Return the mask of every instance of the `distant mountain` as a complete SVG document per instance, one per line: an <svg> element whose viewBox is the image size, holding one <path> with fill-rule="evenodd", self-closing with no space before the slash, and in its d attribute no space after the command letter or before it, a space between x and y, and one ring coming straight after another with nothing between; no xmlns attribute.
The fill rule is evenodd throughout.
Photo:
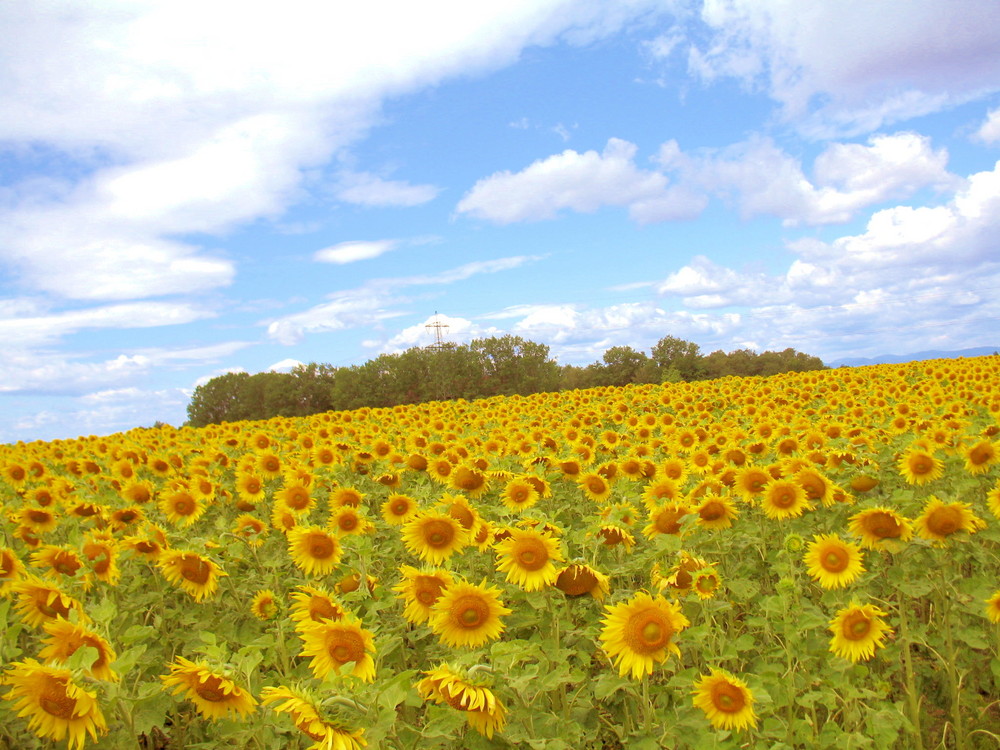
<svg viewBox="0 0 1000 750"><path fill-rule="evenodd" d="M925 351L902 355L883 355L871 358L847 358L824 363L833 368L844 366L853 367L880 364L898 364L906 362L934 359L945 359L965 357L975 357L991 355L1000 351L1000 346L994 347L979 347L953 351Z"/></svg>

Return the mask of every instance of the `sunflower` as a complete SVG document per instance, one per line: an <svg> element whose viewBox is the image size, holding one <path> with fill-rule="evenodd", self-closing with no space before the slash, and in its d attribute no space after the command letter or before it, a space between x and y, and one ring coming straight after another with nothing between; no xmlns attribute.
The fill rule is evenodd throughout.
<svg viewBox="0 0 1000 750"><path fill-rule="evenodd" d="M416 501L410 496L403 494L390 494L381 506L381 515L388 525L393 526L398 526L403 524L410 520L417 511L419 507Z"/></svg>
<svg viewBox="0 0 1000 750"><path fill-rule="evenodd" d="M300 689L278 686L280 687L264 687L261 692L261 700L262 706L284 701L272 707L274 711L289 715L297 729L310 738L315 743L306 750L358 750L367 746L362 729L349 730L339 723L323 719L318 702L312 695Z"/></svg>
<svg viewBox="0 0 1000 750"><path fill-rule="evenodd" d="M264 538L268 532L268 528L264 522L248 514L242 514L235 519L234 525L232 528L232 533L243 540L252 548L258 548L263 544Z"/></svg>
<svg viewBox="0 0 1000 750"><path fill-rule="evenodd" d="M1000 481L999 479L992 489L987 493L986 498L987 504L990 510L995 517L1000 519Z"/></svg>
<svg viewBox="0 0 1000 750"><path fill-rule="evenodd" d="M156 562L164 551L168 548L168 544L165 533L162 529L154 524L149 524L143 534L132 535L125 537L122 541L122 545L125 549L130 550L152 562Z"/></svg>
<svg viewBox="0 0 1000 750"><path fill-rule="evenodd" d="M80 750L84 747L88 733L93 740L107 731L107 726L94 692L76 684L70 670L43 665L33 659L11 663L7 673L0 677L0 684L11 686L2 698L11 703L19 718L28 718L28 729L41 738L59 741L66 737L68 750Z"/></svg>
<svg viewBox="0 0 1000 750"><path fill-rule="evenodd" d="M418 514L403 526L402 537L407 549L422 560L432 565L440 565L469 543L469 533L458 521L448 514L435 511L425 511Z"/></svg>
<svg viewBox="0 0 1000 750"><path fill-rule="evenodd" d="M113 511L110 518L111 527L116 531L121 531L137 525L145 521L145 514L139 505L131 505L131 506Z"/></svg>
<svg viewBox="0 0 1000 750"><path fill-rule="evenodd" d="M173 688L171 692L176 696L184 692L185 697L192 702L203 717L213 720L223 719L232 714L242 716L251 712L258 703L249 692L235 683L223 674L214 671L206 664L202 662L195 663L178 656L173 663L169 665L170 674L159 677L165 688Z"/></svg>
<svg viewBox="0 0 1000 750"><path fill-rule="evenodd" d="M6 596L13 586L24 574L25 568L19 557L15 554L14 550L4 547L0 547L0 596Z"/></svg>
<svg viewBox="0 0 1000 750"><path fill-rule="evenodd" d="M85 623L89 621L80 602L62 591L57 584L46 582L35 576L30 574L13 583L9 591L18 597L15 608L24 622L31 627L39 627L50 621L58 619L69 619L72 611L76 612L78 622Z"/></svg>
<svg viewBox="0 0 1000 750"><path fill-rule="evenodd" d="M117 564L119 545L112 535L106 531L91 533L84 543L82 549L83 556L90 564L91 569L97 579L112 586L117 585L121 572Z"/></svg>
<svg viewBox="0 0 1000 750"><path fill-rule="evenodd" d="M656 481L649 483L643 491L643 501L646 506L650 510L667 502L682 502L683 494L679 486L674 480L668 479L661 479Z"/></svg>
<svg viewBox="0 0 1000 750"><path fill-rule="evenodd" d="M329 500L330 508L349 507L359 508L365 496L362 493L353 487L339 487L331 493Z"/></svg>
<svg viewBox="0 0 1000 750"><path fill-rule="evenodd" d="M630 551L635 544L635 539L632 533L626 526L618 524L602 524L597 530L596 535L604 546L611 547L624 546L626 551Z"/></svg>
<svg viewBox="0 0 1000 750"><path fill-rule="evenodd" d="M988 472L992 466L1000 462L1000 452L996 443L988 440L981 440L968 448L964 453L966 471L972 474L980 474Z"/></svg>
<svg viewBox="0 0 1000 750"><path fill-rule="evenodd" d="M539 498L540 494L535 485L525 478L515 478L508 481L500 497L502 503L512 511L519 512L536 504Z"/></svg>
<svg viewBox="0 0 1000 750"><path fill-rule="evenodd" d="M598 601L602 601L610 591L610 577L587 565L578 563L569 565L560 570L556 578L554 585L567 596L575 597L589 594Z"/></svg>
<svg viewBox="0 0 1000 750"><path fill-rule="evenodd" d="M139 505L145 504L151 502L154 496L154 490L152 482L141 480L133 480L125 484L119 491L119 496L127 502Z"/></svg>
<svg viewBox="0 0 1000 750"><path fill-rule="evenodd" d="M39 657L47 663L64 663L81 647L90 647L96 650L97 656L88 669L88 674L95 679L116 682L120 679L110 665L117 659L116 655L109 642L100 635L79 624L60 619L44 623L43 628L48 637L41 640L46 646L39 653Z"/></svg>
<svg viewBox="0 0 1000 750"><path fill-rule="evenodd" d="M375 650L372 634L361 626L359 621L354 616L346 615L339 619L304 624L300 630L300 637L303 644L301 657L311 657L310 667L316 679L323 680L332 672L340 673L340 668L349 663L353 665L350 674L366 682L373 682L375 675L375 665L372 654Z"/></svg>
<svg viewBox="0 0 1000 750"><path fill-rule="evenodd" d="M910 521L890 508L880 506L858 512L849 519L849 531L861 539L861 546L866 549L878 549L883 548L892 549L896 542L906 542L912 537L912 529Z"/></svg>
<svg viewBox="0 0 1000 750"><path fill-rule="evenodd" d="M629 673L634 680L652 673L654 664L664 662L670 653L681 655L672 638L691 623L681 612L680 605L661 596L653 597L641 590L629 600L607 608L601 635L601 639L608 655L615 660L621 677Z"/></svg>
<svg viewBox="0 0 1000 750"><path fill-rule="evenodd" d="M920 537L939 544L946 542L950 536L958 532L976 533L980 529L985 528L985 522L974 514L970 504L958 501L946 504L933 495L928 498L921 515L914 520L917 533Z"/></svg>
<svg viewBox="0 0 1000 750"><path fill-rule="evenodd" d="M549 536L533 530L525 529L513 529L510 537L497 544L495 548L498 556L497 565L498 570L506 574L506 581L514 584L529 592L539 590L555 582L558 573L553 563L563 559L557 541Z"/></svg>
<svg viewBox="0 0 1000 750"><path fill-rule="evenodd" d="M805 510L812 508L805 491L797 482L791 479L777 479L768 484L761 499L761 509L767 517L776 520L782 520L801 516Z"/></svg>
<svg viewBox="0 0 1000 750"><path fill-rule="evenodd" d="M477 647L500 636L505 627L499 617L512 613L501 602L499 589L487 586L485 579L478 585L462 582L457 582L447 586L433 606L429 621L430 627L448 647Z"/></svg>
<svg viewBox="0 0 1000 750"><path fill-rule="evenodd" d="M311 495L308 487L302 483L293 481L283 487L280 491L276 493L276 498L281 505L289 511L299 517L307 516L312 509L315 503L314 499Z"/></svg>
<svg viewBox="0 0 1000 750"><path fill-rule="evenodd" d="M251 602L251 613L257 618L264 621L272 619L277 615L279 608L273 591L269 589L266 589L257 591Z"/></svg>
<svg viewBox="0 0 1000 750"><path fill-rule="evenodd" d="M178 490L165 495L159 500L159 508L169 522L182 528L190 527L206 511L206 505L192 493L186 490Z"/></svg>
<svg viewBox="0 0 1000 750"><path fill-rule="evenodd" d="M307 575L312 576L330 575L342 557L342 548L337 538L321 527L315 526L296 526L288 531L287 538L289 555L295 565Z"/></svg>
<svg viewBox="0 0 1000 750"><path fill-rule="evenodd" d="M576 481L584 493L586 497L594 502L601 503L606 502L611 494L611 484L606 478L595 472L588 472L579 476Z"/></svg>
<svg viewBox="0 0 1000 750"><path fill-rule="evenodd" d="M734 519L738 516L739 512L727 497L716 495L706 495L692 511L698 515L696 522L700 527L714 530L731 528Z"/></svg>
<svg viewBox="0 0 1000 750"><path fill-rule="evenodd" d="M668 502L662 505L656 506L649 509L649 522L643 529L643 534L648 538L652 539L660 534L675 535L680 534L682 527L681 520L693 510L683 502Z"/></svg>
<svg viewBox="0 0 1000 750"><path fill-rule="evenodd" d="M888 614L876 606L868 604L864 605L853 604L848 607L841 609L831 621L829 629L833 634L829 648L832 653L853 662L872 658L877 647L882 647L885 637L894 632L882 618Z"/></svg>
<svg viewBox="0 0 1000 750"><path fill-rule="evenodd" d="M424 623L430 618L433 606L440 597L443 590L455 582L447 570L442 569L420 570L404 564L400 569L404 580L392 588L405 603L404 616L409 623L416 624Z"/></svg>
<svg viewBox="0 0 1000 750"><path fill-rule="evenodd" d="M256 474L251 471L241 471L237 473L236 482L236 489L239 496L244 501L255 504L261 502L265 497L265 491L264 480Z"/></svg>
<svg viewBox="0 0 1000 750"><path fill-rule="evenodd" d="M73 580L82 580L85 574L77 578L77 573L84 569L84 564L74 549L66 546L44 544L30 554L30 564L35 567L42 568L47 568L46 574L52 577Z"/></svg>
<svg viewBox="0 0 1000 750"><path fill-rule="evenodd" d="M713 565L695 570L692 574L691 590L695 592L699 599L704 600L712 598L722 585L721 577Z"/></svg>
<svg viewBox="0 0 1000 750"><path fill-rule="evenodd" d="M675 591L685 593L691 591L694 581L694 576L698 571L710 567L705 560L693 556L687 552L682 550L678 553L679 561L665 576L659 574L659 563L655 564L652 573L653 582L658 591L669 588Z"/></svg>
<svg viewBox="0 0 1000 750"><path fill-rule="evenodd" d="M496 731L501 731L506 723L506 712L503 705L489 688L475 684L468 678L446 665L440 665L434 669L422 672L426 676L417 683L416 690L423 699L446 705L465 713L469 725L479 733L491 739Z"/></svg>
<svg viewBox="0 0 1000 750"><path fill-rule="evenodd" d="M994 623L1000 624L1000 589L989 598L985 600L986 608L985 612L989 620Z"/></svg>
<svg viewBox="0 0 1000 750"><path fill-rule="evenodd" d="M464 496L445 494L440 500L438 505L461 524L466 530L471 532L478 524L480 520L479 513L469 502Z"/></svg>
<svg viewBox="0 0 1000 750"><path fill-rule="evenodd" d="M854 582L865 570L863 563L863 554L858 546L852 542L842 540L837 535L816 535L813 541L808 544L803 560L807 566L808 574L825 589L834 589L844 587Z"/></svg>
<svg viewBox="0 0 1000 750"><path fill-rule="evenodd" d="M198 602L212 595L217 591L220 577L228 575L213 561L194 552L178 550L167 550L159 558L157 563L163 575L171 584L178 585Z"/></svg>
<svg viewBox="0 0 1000 750"><path fill-rule="evenodd" d="M35 507L25 507L20 510L16 517L20 524L32 530L34 533L39 535L48 533L56 529L58 525L58 516L52 511L45 508Z"/></svg>
<svg viewBox="0 0 1000 750"><path fill-rule="evenodd" d="M710 674L701 676L694 684L694 705L702 710L714 728L726 730L740 730L757 727L757 717L753 708L755 700L750 690L744 681L723 670L711 668Z"/></svg>
<svg viewBox="0 0 1000 750"><path fill-rule="evenodd" d="M362 535L372 531L374 527L362 514L361 509L349 506L344 506L337 509L332 513L327 525L337 536Z"/></svg>
<svg viewBox="0 0 1000 750"><path fill-rule="evenodd" d="M900 473L908 483L919 486L924 485L941 477L944 471L943 461L935 456L930 452L921 448L913 447L908 450L898 459L897 464Z"/></svg>
<svg viewBox="0 0 1000 750"><path fill-rule="evenodd" d="M489 483L488 477L481 471L473 466L463 465L454 469L449 476L449 486L454 489L462 491L474 498L478 497L488 489Z"/></svg>
<svg viewBox="0 0 1000 750"><path fill-rule="evenodd" d="M833 483L825 476L815 469L803 467L794 473L794 480L805 490L807 499L811 502L819 501L824 506L829 506L833 504L832 493Z"/></svg>
<svg viewBox="0 0 1000 750"><path fill-rule="evenodd" d="M291 607L290 616L295 623L296 630L301 632L304 627L312 623L328 621L337 621L343 618L346 612L331 592L321 587L306 585L300 585L297 591L291 594L291 598L294 602Z"/></svg>
<svg viewBox="0 0 1000 750"><path fill-rule="evenodd" d="M277 454L270 450L258 452L253 464L259 473L266 479L276 479L281 475L282 467L281 460Z"/></svg>

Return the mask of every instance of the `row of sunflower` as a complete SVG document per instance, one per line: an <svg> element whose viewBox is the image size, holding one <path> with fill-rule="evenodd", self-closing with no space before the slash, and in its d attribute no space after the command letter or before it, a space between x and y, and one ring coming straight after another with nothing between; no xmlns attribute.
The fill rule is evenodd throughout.
<svg viewBox="0 0 1000 750"><path fill-rule="evenodd" d="M187 429L138 430L113 436L0 447L0 620L1 744L32 748L34 737L67 742L67 747L365 747L538 747L923 746L946 741L974 748L1000 724L994 696L1000 688L1000 581L998 559L1000 392L996 357L743 379L429 404Z"/></svg>

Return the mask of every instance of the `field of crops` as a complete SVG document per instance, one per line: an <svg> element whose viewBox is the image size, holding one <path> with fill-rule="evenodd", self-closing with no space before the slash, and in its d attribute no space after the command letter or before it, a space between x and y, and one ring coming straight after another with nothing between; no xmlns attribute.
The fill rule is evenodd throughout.
<svg viewBox="0 0 1000 750"><path fill-rule="evenodd" d="M996 748L1000 737L1000 356L782 375L438 403L183 429L138 430L109 437L0 447L0 748L193 748L574 748Z"/></svg>

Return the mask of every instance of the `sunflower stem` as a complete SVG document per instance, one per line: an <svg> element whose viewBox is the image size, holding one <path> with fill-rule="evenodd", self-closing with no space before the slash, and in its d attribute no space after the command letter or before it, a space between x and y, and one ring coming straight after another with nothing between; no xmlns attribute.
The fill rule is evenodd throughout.
<svg viewBox="0 0 1000 750"><path fill-rule="evenodd" d="M903 667L908 709L913 730L913 737L916 750L923 750L923 742L918 694L916 689L911 654L911 640L907 616L907 603L903 594L898 591L898 605L900 628L901 647L903 659Z"/></svg>
<svg viewBox="0 0 1000 750"><path fill-rule="evenodd" d="M945 642L947 649L946 670L952 701L951 708L956 750L965 750L966 745L964 727L962 721L960 696L961 687L956 665L957 654L953 641L951 621L951 609L949 599L945 591L940 591L940 596L944 621Z"/></svg>
<svg viewBox="0 0 1000 750"><path fill-rule="evenodd" d="M646 737L652 737L652 718L653 714L652 705L649 692L650 675L645 675L642 680L642 698L643 708L644 730Z"/></svg>

